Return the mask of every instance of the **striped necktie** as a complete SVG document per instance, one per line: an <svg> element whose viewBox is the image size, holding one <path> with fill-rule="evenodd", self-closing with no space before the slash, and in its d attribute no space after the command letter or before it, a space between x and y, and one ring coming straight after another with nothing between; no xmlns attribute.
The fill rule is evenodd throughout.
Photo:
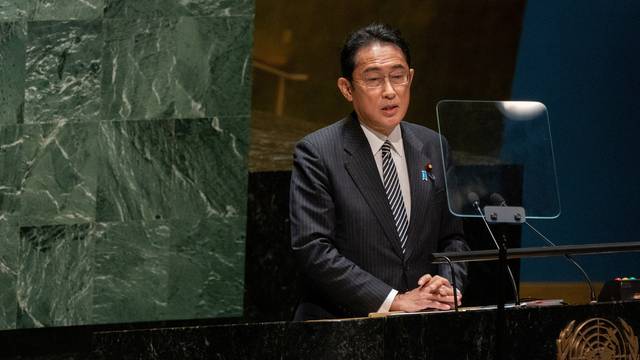
<svg viewBox="0 0 640 360"><path fill-rule="evenodd" d="M403 198L399 183L398 175L391 153L391 143L387 140L382 146L383 183L388 200L393 214L394 220L401 244L402 252L404 255L407 238L408 222Z"/></svg>

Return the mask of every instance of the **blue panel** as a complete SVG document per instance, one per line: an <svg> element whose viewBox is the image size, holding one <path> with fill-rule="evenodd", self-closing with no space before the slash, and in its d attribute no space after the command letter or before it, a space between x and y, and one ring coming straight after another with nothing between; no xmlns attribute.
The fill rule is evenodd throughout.
<svg viewBox="0 0 640 360"><path fill-rule="evenodd" d="M512 95L513 99L532 99L542 101L548 106L557 162L560 192L563 212L559 219L535 224L559 244L571 244L628 241L638 241L635 217L640 213L640 194L638 187L637 137L640 132L640 123L637 119L640 107L637 97L640 93L640 42L636 40L640 31L640 3L636 1L612 1L600 0L559 2L547 0L527 3ZM587 271L597 280L605 280L618 275L640 274L640 253L584 258L583 262ZM523 263L522 279L526 281L579 280L580 275L561 258L528 260ZM535 246L542 243L529 232L523 229L523 246Z"/></svg>

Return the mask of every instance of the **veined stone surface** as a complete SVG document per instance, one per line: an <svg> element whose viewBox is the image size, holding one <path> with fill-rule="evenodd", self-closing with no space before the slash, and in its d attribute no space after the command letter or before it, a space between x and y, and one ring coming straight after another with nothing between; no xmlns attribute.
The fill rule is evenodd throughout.
<svg viewBox="0 0 640 360"><path fill-rule="evenodd" d="M102 18L104 11L104 0L3 0L0 4L0 21L9 20L59 20L88 19Z"/></svg>
<svg viewBox="0 0 640 360"><path fill-rule="evenodd" d="M101 223L98 227L95 252L95 275L94 309L91 322L98 323L129 322L161 319L167 307L168 262L171 238L171 229L165 221L151 221L153 222L119 223Z"/></svg>
<svg viewBox="0 0 640 360"><path fill-rule="evenodd" d="M111 18L120 17L131 17L135 18L144 17L173 17L190 16L194 17L229 16L248 16L252 17L255 11L254 0L182 0L178 1L172 0L106 0L105 17Z"/></svg>
<svg viewBox="0 0 640 360"><path fill-rule="evenodd" d="M64 120L57 123L23 126L22 172L20 176L20 225L71 224L85 223L95 221L98 156L95 147L97 135L97 123L75 124Z"/></svg>
<svg viewBox="0 0 640 360"><path fill-rule="evenodd" d="M19 204L16 200L21 193L24 170L23 154L24 146L23 127L18 125L0 126L0 164L2 171L0 171L0 219L8 220L18 216Z"/></svg>
<svg viewBox="0 0 640 360"><path fill-rule="evenodd" d="M89 323L92 305L93 281L93 226L88 224L67 226L59 225L21 228L18 256L19 265L17 287L17 299L18 305L17 328L72 325Z"/></svg>
<svg viewBox="0 0 640 360"><path fill-rule="evenodd" d="M27 45L27 58L25 86L25 123L37 123L63 121L91 121L99 120L101 99L100 98L100 65L102 46L102 25L101 21L85 22L80 21L68 22L45 22L30 23Z"/></svg>
<svg viewBox="0 0 640 360"><path fill-rule="evenodd" d="M103 71L102 88L103 106L102 117L107 120L171 119L175 113L174 96L175 51L175 33L176 19L159 18L155 19L121 19L104 21L105 43L103 58Z"/></svg>
<svg viewBox="0 0 640 360"><path fill-rule="evenodd" d="M99 137L96 145L101 156L98 177L96 220L100 222L134 221L168 219L171 214L173 192L172 187L172 171L175 148L174 129L174 120L156 120L152 121L104 121L99 124Z"/></svg>
<svg viewBox="0 0 640 360"><path fill-rule="evenodd" d="M15 22L13 23L0 23L0 126L23 123L24 92L25 60L26 23Z"/></svg>
<svg viewBox="0 0 640 360"><path fill-rule="evenodd" d="M173 170L174 181L173 218L177 218L182 214L201 214L203 218L224 218L244 216L246 212L246 155L248 151L248 135L249 117L216 117L212 119L176 120L176 157Z"/></svg>
<svg viewBox="0 0 640 360"><path fill-rule="evenodd" d="M248 142L250 113L251 61L254 3L250 0L0 0L0 235L0 329L4 329L241 315L243 306Z"/></svg>
<svg viewBox="0 0 640 360"><path fill-rule="evenodd" d="M67 20L76 19L80 20L102 18L104 10L104 0L28 0L29 6L28 11L32 20Z"/></svg>
<svg viewBox="0 0 640 360"><path fill-rule="evenodd" d="M244 229L247 217L243 214L239 216L220 217L189 221L171 221L174 234L169 260L168 304L166 318L181 319L190 319L208 317L226 317L241 316L243 311L245 242Z"/></svg>
<svg viewBox="0 0 640 360"><path fill-rule="evenodd" d="M122 120L196 118L226 115L239 115L248 116L250 112L250 102L251 38L246 35L252 33L252 19L247 17L184 18L124 19L105 20L105 45L102 63L103 67L102 90L103 100L102 119Z"/></svg>
<svg viewBox="0 0 640 360"><path fill-rule="evenodd" d="M16 223L7 219L0 215L0 290L0 321L0 328L5 329L15 328L16 324L17 300L16 286L18 270L18 246L19 242L18 235L18 227Z"/></svg>
<svg viewBox="0 0 640 360"><path fill-rule="evenodd" d="M29 0L5 0L0 2L0 21L11 21L20 20L26 18L28 14Z"/></svg>
<svg viewBox="0 0 640 360"><path fill-rule="evenodd" d="M252 68L250 56L252 41L246 34L253 33L253 22L246 18L192 18L180 18L176 26L176 36L183 41L177 42L176 73L176 118L195 118L230 115L239 116L250 116L250 73Z"/></svg>

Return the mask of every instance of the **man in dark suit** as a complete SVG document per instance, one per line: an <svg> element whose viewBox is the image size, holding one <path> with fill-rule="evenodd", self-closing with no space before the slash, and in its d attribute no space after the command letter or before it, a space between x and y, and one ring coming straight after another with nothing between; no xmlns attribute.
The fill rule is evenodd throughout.
<svg viewBox="0 0 640 360"><path fill-rule="evenodd" d="M290 213L293 251L304 274L304 295L296 311L295 320L359 316L374 312L401 311L417 311L425 309L449 309L453 307L453 288L450 282L452 274L447 267L430 265L429 257L432 252L467 250L460 221L449 214L444 183L443 162L448 161L447 150L441 151L438 134L427 128L402 121L408 109L414 71L410 66L409 48L398 32L384 25L373 24L354 32L345 43L341 53L342 76L338 80L338 88L355 109L351 115L302 139L296 146L290 193ZM456 286L461 289L466 278L466 268L462 265L455 265Z"/></svg>

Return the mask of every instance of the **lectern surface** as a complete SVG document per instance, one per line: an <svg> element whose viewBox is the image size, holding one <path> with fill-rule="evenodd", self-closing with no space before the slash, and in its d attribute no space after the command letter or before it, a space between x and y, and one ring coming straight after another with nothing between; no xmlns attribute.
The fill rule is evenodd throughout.
<svg viewBox="0 0 640 360"><path fill-rule="evenodd" d="M67 336L76 336L67 349L58 348L47 353L36 353L33 340L39 338L38 349L47 350L47 342L37 330L0 332L0 348L6 359L23 359L62 358L71 360L84 359L376 359L496 359L496 322L498 313L495 309L481 308L458 313L452 312L434 312L377 318L364 318L314 322L284 322L189 326L121 331L102 331L98 329L79 337L77 330L65 328L50 329L49 342L59 342ZM572 346L579 344L594 351L599 347L626 346L622 351L638 354L637 337L640 332L640 301L571 306L565 305L509 308L505 310L506 339L503 350L505 359L521 359L525 353L527 359L576 359ZM604 335L589 343L582 340L592 338L584 331L595 331ZM617 338L606 338L611 333ZM638 357L619 357L633 359Z"/></svg>

